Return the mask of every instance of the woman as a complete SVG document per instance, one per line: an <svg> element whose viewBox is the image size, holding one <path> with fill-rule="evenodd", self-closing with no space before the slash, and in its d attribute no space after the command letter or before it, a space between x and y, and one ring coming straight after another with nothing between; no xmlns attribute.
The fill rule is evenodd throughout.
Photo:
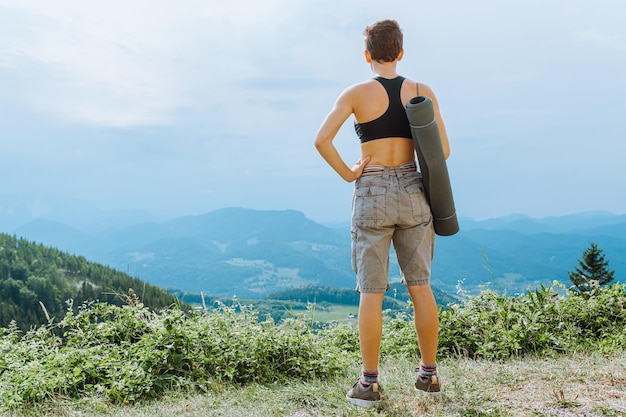
<svg viewBox="0 0 626 417"><path fill-rule="evenodd" d="M436 395L441 393L436 364L436 354L438 339L438 311L430 285L430 270L434 249L434 233L430 208L424 193L422 179L415 162L415 149L405 108L408 101L419 94L432 99L445 157L449 157L449 144L435 95L427 85L415 82L398 75L396 68L404 53L402 31L395 20L381 20L365 28L365 58L375 77L349 87L342 92L322 124L315 139L316 148L329 165L347 182L355 181L351 230L352 240L352 261L360 297L358 320L359 339L362 362L362 374L346 396L351 403L363 406L374 406L380 399L378 380L379 351L382 333L382 303L388 284L389 249L392 241L397 255L403 282L407 287L414 305L415 324L421 356L415 388L418 393ZM361 143L361 157L351 168L346 164L332 142L342 125L352 115L355 119L355 129Z"/></svg>

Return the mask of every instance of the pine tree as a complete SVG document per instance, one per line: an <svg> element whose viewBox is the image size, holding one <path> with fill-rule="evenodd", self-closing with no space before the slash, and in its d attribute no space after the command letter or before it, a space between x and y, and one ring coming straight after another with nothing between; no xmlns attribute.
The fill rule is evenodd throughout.
<svg viewBox="0 0 626 417"><path fill-rule="evenodd" d="M611 283L614 279L614 270L608 270L609 261L606 261L602 249L599 249L597 244L591 242L590 247L583 252L583 258L579 261L579 266L573 272L569 272L569 279L574 284L576 292L581 295L589 292L596 288Z"/></svg>

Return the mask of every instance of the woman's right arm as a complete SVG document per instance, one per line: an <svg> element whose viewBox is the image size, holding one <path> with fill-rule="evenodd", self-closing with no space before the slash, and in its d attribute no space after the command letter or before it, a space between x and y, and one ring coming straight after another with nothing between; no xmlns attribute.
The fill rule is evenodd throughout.
<svg viewBox="0 0 626 417"><path fill-rule="evenodd" d="M339 97L331 110L324 120L318 131L314 142L317 150L330 166L347 182L352 182L361 176L363 170L369 161L369 156L362 158L351 168L344 162L334 145L333 141L337 133L343 124L353 112L353 108L350 98L350 90L345 90Z"/></svg>

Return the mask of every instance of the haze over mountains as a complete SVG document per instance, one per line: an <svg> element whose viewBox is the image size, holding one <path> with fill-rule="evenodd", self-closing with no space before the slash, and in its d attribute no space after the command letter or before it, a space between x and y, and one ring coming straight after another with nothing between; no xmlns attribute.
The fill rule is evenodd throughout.
<svg viewBox="0 0 626 417"><path fill-rule="evenodd" d="M262 211L240 208L226 208L199 215L160 220L139 212L104 212L88 206L73 206L73 210L65 209L61 203L45 206L0 200L0 231L60 249L125 272L155 285L219 296L262 297L278 290L306 285L354 287L354 278L350 258L350 238L348 225L321 225L292 210ZM618 280L626 281L626 216L600 212L539 219L516 215L482 221L460 218L461 232L451 237L438 237L433 270L433 286L454 294L458 282L463 280L463 289L475 291L488 282L511 293L557 280L568 284L567 272L574 269L584 250L594 241L602 249ZM391 281L399 280L398 264L391 262Z"/></svg>

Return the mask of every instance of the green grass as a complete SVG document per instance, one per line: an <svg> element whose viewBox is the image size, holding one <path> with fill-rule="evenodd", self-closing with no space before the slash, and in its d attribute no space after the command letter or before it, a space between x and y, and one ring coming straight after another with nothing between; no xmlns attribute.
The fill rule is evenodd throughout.
<svg viewBox="0 0 626 417"><path fill-rule="evenodd" d="M201 395L178 390L151 401L144 401L131 405L114 405L100 398L93 397L75 401L58 400L43 407L26 407L13 415L161 417L177 416L270 417L278 416L299 417L328 416L346 417L367 416L442 416L481 417L516 416L626 416L626 352L612 355L571 355L552 358L532 357L512 359L500 362L459 358L442 360L440 367L444 394L440 400L424 399L416 396L412 389L414 360L386 358L381 367L381 384L384 388L382 405L372 409L362 409L349 404L343 397L360 369L355 365L348 374L325 380L295 381L278 384L251 384L244 387L226 384L221 390Z"/></svg>
<svg viewBox="0 0 626 417"><path fill-rule="evenodd" d="M344 323L356 324L356 318L358 311L358 306L340 305L332 305L324 309L316 309L309 314L313 320L321 322L330 322L334 321Z"/></svg>

